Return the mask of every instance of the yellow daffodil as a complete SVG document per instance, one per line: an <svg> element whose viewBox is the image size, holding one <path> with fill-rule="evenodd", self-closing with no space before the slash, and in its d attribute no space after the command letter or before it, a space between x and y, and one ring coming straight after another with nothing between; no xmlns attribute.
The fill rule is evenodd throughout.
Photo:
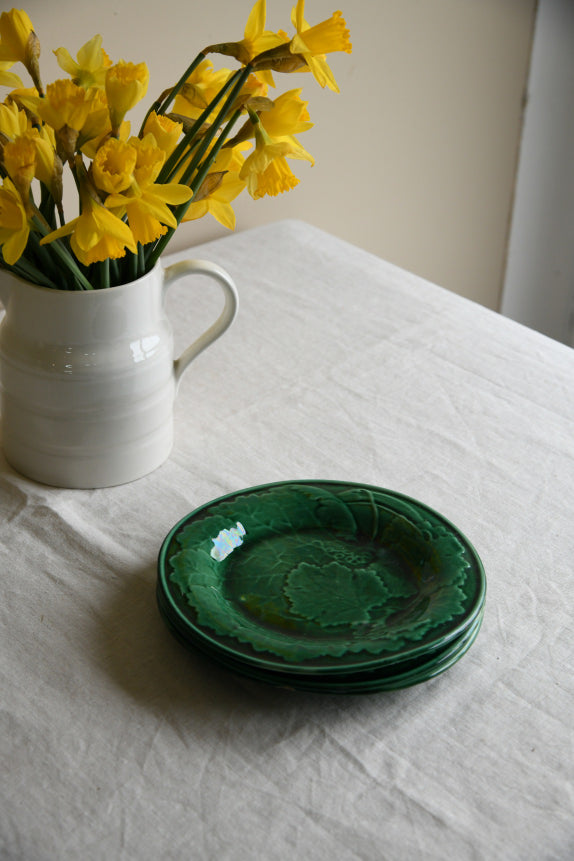
<svg viewBox="0 0 574 861"><path fill-rule="evenodd" d="M77 148L83 150L92 141L96 140L100 142L111 133L111 126L106 95L103 90L93 88L90 93L91 97L90 109L83 124L78 137ZM96 148L90 157L95 155Z"/></svg>
<svg viewBox="0 0 574 861"><path fill-rule="evenodd" d="M168 156L173 152L181 136L183 128L182 123L175 121L164 115L159 115L153 111L147 118L143 131L144 135L152 134L158 147Z"/></svg>
<svg viewBox="0 0 574 861"><path fill-rule="evenodd" d="M204 53L220 53L228 56L232 56L242 64L247 65L253 58L262 53L275 48L289 40L285 33L275 33L265 29L266 17L266 0L256 0L248 18L244 33L244 38L237 42L228 42L216 44L204 49ZM275 86L270 71L262 71L258 73L265 84L271 86Z"/></svg>
<svg viewBox="0 0 574 861"><path fill-rule="evenodd" d="M19 62L26 63L30 37L34 31L32 23L26 12L22 10L13 9L8 12L3 12L0 16L0 61Z"/></svg>
<svg viewBox="0 0 574 861"><path fill-rule="evenodd" d="M159 184L152 184L142 188L134 184L129 193L112 195L106 197L106 206L126 213L131 231L137 242L146 244L155 240L167 232L167 227L177 228L177 222L169 206L176 206L187 202L192 197L192 192L189 187L175 183Z"/></svg>
<svg viewBox="0 0 574 861"><path fill-rule="evenodd" d="M18 101L38 115L41 119L57 132L58 150L64 160L73 158L81 132L88 118L97 105L99 91L94 88L90 90L86 90L67 79L58 79L47 86L45 98L22 94L18 94Z"/></svg>
<svg viewBox="0 0 574 861"><path fill-rule="evenodd" d="M174 102L174 113L192 119L197 119L218 93L229 77L231 73L229 69L224 69L214 72L212 62L206 59L200 63L188 78Z"/></svg>
<svg viewBox="0 0 574 861"><path fill-rule="evenodd" d="M54 51L60 67L70 75L74 83L86 89L93 87L104 89L107 69L113 64L102 47L102 39L101 35L96 35L79 49L76 62L66 49L61 47Z"/></svg>
<svg viewBox="0 0 574 861"><path fill-rule="evenodd" d="M27 215L19 193L10 179L6 177L0 190L0 244L4 261L10 265L14 265L23 254L27 244L30 230Z"/></svg>
<svg viewBox="0 0 574 861"><path fill-rule="evenodd" d="M90 111L78 137L77 148L90 159L94 159L99 147L110 137L112 130L106 94L103 90L92 89L93 100ZM118 139L125 141L129 138L131 125L128 120L121 123L117 135Z"/></svg>
<svg viewBox="0 0 574 861"><path fill-rule="evenodd" d="M255 126L255 149L246 160L239 174L240 179L246 180L248 193L256 200L266 195L274 196L294 188L299 182L289 167L286 158L304 159L313 163L313 158L291 137L271 138L258 122Z"/></svg>
<svg viewBox="0 0 574 861"><path fill-rule="evenodd" d="M292 172L285 158L286 149L283 145L278 143L268 147L264 150L257 150L248 158L240 176L246 179L248 192L255 200L267 195L276 196L294 188L299 182Z"/></svg>
<svg viewBox="0 0 574 861"><path fill-rule="evenodd" d="M26 131L25 135L33 144L36 150L35 171L35 177L49 190L57 205L62 199L62 163L56 152L55 141L53 132L47 125L40 128L33 128Z"/></svg>
<svg viewBox="0 0 574 861"><path fill-rule="evenodd" d="M290 48L291 53L301 56L322 88L326 86L336 92L340 92L335 79L325 59L324 55L328 53L342 51L350 54L352 50L349 31L345 21L342 17L340 12L336 12L328 19L312 27L304 20L304 6L305 0L298 0L297 4L292 13L292 22L297 32L291 41Z"/></svg>
<svg viewBox="0 0 574 861"><path fill-rule="evenodd" d="M67 79L59 79L46 86L46 94L45 98L34 96L19 96L19 100L27 107L37 113L39 117L56 131L66 126L78 132L82 129L90 113L93 109L97 94L96 90L87 91Z"/></svg>
<svg viewBox="0 0 574 861"><path fill-rule="evenodd" d="M36 88L42 93L39 69L40 43L34 31L32 23L26 12L22 10L13 9L8 12L3 12L0 16L0 62L7 62L12 63L19 62L23 63L31 76Z"/></svg>
<svg viewBox="0 0 574 861"><path fill-rule="evenodd" d="M235 56L244 66L257 55L282 43L283 39L281 35L265 29L266 17L266 0L256 0L248 18L244 33L244 38L238 43L239 53Z"/></svg>
<svg viewBox="0 0 574 861"><path fill-rule="evenodd" d="M93 160L100 146L108 140L111 134L111 126L108 115L107 121L100 126L100 132L94 137L85 133L89 129L94 132L93 128L90 129L91 117L89 117L86 125L80 136L77 148L89 159ZM121 125L117 136L117 140L126 141L129 139L131 131L131 125L128 121L124 121ZM94 125L96 125L96 119L101 119L94 117Z"/></svg>
<svg viewBox="0 0 574 861"><path fill-rule="evenodd" d="M272 144L282 144L282 152L293 158L305 159L314 165L314 159L301 145L293 134L305 131L312 127L307 109L307 103L300 98L301 89L294 89L283 94L274 101L267 99L258 101L256 111L248 104L250 118L230 143L234 145L252 138L256 138L258 148L266 147Z"/></svg>
<svg viewBox="0 0 574 861"><path fill-rule="evenodd" d="M92 163L92 177L95 184L98 189L107 193L116 193L126 190L131 185L137 157L136 149L128 143L111 138L99 148Z"/></svg>
<svg viewBox="0 0 574 861"><path fill-rule="evenodd" d="M129 225L137 242L145 244L153 241L166 233L167 227L176 228L178 223L169 207L186 203L193 196L190 187L176 183L156 184L155 181L165 160L165 154L156 144L153 135L149 134L142 139L132 137L129 142L135 151L137 156L131 187L123 193L111 194L106 198L105 205L120 215L127 215Z"/></svg>
<svg viewBox="0 0 574 861"><path fill-rule="evenodd" d="M10 71L9 71L13 64L12 62L0 62L0 86L7 86L13 88L22 86L22 81L18 75Z"/></svg>
<svg viewBox="0 0 574 861"><path fill-rule="evenodd" d="M232 110L234 110L243 105L251 99L265 97L268 91L267 84L261 79L260 75L255 74L251 74L243 85L235 103Z"/></svg>
<svg viewBox="0 0 574 861"><path fill-rule="evenodd" d="M14 140L17 137L25 133L29 125L27 116L24 110L21 109L16 102L0 104L0 133L10 140Z"/></svg>
<svg viewBox="0 0 574 861"><path fill-rule="evenodd" d="M198 219L210 213L217 221L227 228L233 230L236 224L235 214L230 204L245 188L246 182L238 176L244 161L241 150L249 144L241 144L236 147L221 150L214 162L212 169L187 210L182 221L189 221Z"/></svg>
<svg viewBox="0 0 574 861"><path fill-rule="evenodd" d="M146 95L149 81L149 70L145 63L136 64L129 62L120 61L108 69L106 73L105 86L113 135L117 134L126 113L130 110Z"/></svg>
<svg viewBox="0 0 574 861"><path fill-rule="evenodd" d="M129 143L134 148L137 157L134 172L134 180L142 187L147 186L155 182L164 163L166 157L165 153L157 144L155 138L152 134L147 134L143 138L131 137Z"/></svg>
<svg viewBox="0 0 574 861"><path fill-rule="evenodd" d="M0 110L0 128L9 140L4 144L3 156L4 166L25 200L32 179L36 178L50 190L55 200L62 196L59 192L61 183L61 164L56 154L54 132L47 126L28 128L24 111L17 112L17 119L9 108L14 106L1 105ZM13 121L10 129L3 122L5 117Z"/></svg>
<svg viewBox="0 0 574 861"><path fill-rule="evenodd" d="M87 190L81 188L82 213L76 218L41 239L40 245L47 244L68 235L71 236L70 245L78 260L86 266L109 259L117 259L125 256L126 248L133 253L138 249L130 228L119 218L92 197Z"/></svg>
<svg viewBox="0 0 574 861"><path fill-rule="evenodd" d="M271 109L260 112L260 122L270 136L274 137L299 134L313 127L307 108L308 102L303 101L300 96L302 89L295 89L285 92L273 101Z"/></svg>
<svg viewBox="0 0 574 861"><path fill-rule="evenodd" d="M12 141L6 143L3 150L3 163L14 185L17 189L23 201L28 201L31 183L34 178L36 166L36 148L32 140L25 136L21 136Z"/></svg>
<svg viewBox="0 0 574 861"><path fill-rule="evenodd" d="M9 106L16 105L18 109L22 111L26 117L27 127L33 124L40 125L41 121L36 112L36 105L39 98L38 90L34 87L27 88L23 87L18 87L10 92L3 105Z"/></svg>

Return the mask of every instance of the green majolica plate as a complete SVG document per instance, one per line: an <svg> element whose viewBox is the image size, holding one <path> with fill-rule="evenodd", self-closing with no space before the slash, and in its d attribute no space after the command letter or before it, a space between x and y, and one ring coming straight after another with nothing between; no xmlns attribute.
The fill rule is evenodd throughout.
<svg viewBox="0 0 574 861"><path fill-rule="evenodd" d="M170 531L163 543L158 560L158 588L163 614L189 643L240 665L289 673L350 673L388 667L438 652L463 635L478 618L484 603L486 583L481 561L467 539L444 517L421 503L397 493L375 487L332 481L291 481L250 488L215 500L191 513Z"/></svg>

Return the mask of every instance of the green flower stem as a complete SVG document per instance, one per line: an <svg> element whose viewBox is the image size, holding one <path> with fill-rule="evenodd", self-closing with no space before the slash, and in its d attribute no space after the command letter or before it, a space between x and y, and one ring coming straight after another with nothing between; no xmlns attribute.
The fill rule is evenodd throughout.
<svg viewBox="0 0 574 861"><path fill-rule="evenodd" d="M156 181L161 184L169 182L173 177L174 172L181 158L186 152L197 134L215 108L233 86L232 92L225 103L229 109L236 95L251 71L251 67L247 65L244 69L236 71L228 80L184 136L165 163Z"/></svg>
<svg viewBox="0 0 574 861"><path fill-rule="evenodd" d="M201 186L233 126L237 121L241 114L241 108L234 113L209 155L199 167L195 177L190 187L195 194ZM167 233L160 238L147 257L146 266L146 270L150 271L156 263L165 249L171 239L177 228L168 228ZM174 213L178 227L189 207L193 201L193 196L189 201L179 206Z"/></svg>
<svg viewBox="0 0 574 861"><path fill-rule="evenodd" d="M208 107L184 136L171 154L166 160L160 172L156 182L161 184L165 184L172 180L173 176L181 161L187 154L189 148L193 146L193 139L203 124L204 118L208 115L209 107Z"/></svg>
<svg viewBox="0 0 574 861"><path fill-rule="evenodd" d="M137 258L138 263L137 278L142 277L148 271L146 268L146 259L144 246L140 243L138 243L138 247Z"/></svg>
<svg viewBox="0 0 574 861"><path fill-rule="evenodd" d="M30 231L26 253L26 259L38 272L40 280L35 283L43 284L51 281L50 286L57 285L56 289L68 289L66 273L62 273L62 269L49 250L39 244L39 235L34 231Z"/></svg>
<svg viewBox="0 0 574 861"><path fill-rule="evenodd" d="M135 281L139 277L138 273L139 267L139 257L138 252L135 253L128 252L128 259L127 274L129 281ZM138 251L140 247L138 243Z"/></svg>
<svg viewBox="0 0 574 861"><path fill-rule="evenodd" d="M92 290L93 287L81 271L73 257L60 240L54 240L50 245L51 252L58 257L63 264L65 269L72 275L77 285L77 289ZM32 220L34 225L41 234L45 236L52 232L50 227L44 220L39 210ZM47 246L39 246L43 249Z"/></svg>
<svg viewBox="0 0 574 861"><path fill-rule="evenodd" d="M207 141L205 146L198 151L197 156L188 167L182 178L182 183L189 184L194 194L199 190L216 158L235 124L241 115L241 109L238 109L233 115L219 136L216 142L210 151L208 157L201 163L201 159L208 149L211 140ZM193 198L187 202L179 206L177 210L179 213L183 209L184 213L193 201ZM193 181L190 181L194 175Z"/></svg>
<svg viewBox="0 0 574 861"><path fill-rule="evenodd" d="M47 187L42 182L40 186L41 190L41 199L39 209L45 219L54 231L57 227L55 215L56 211L54 198Z"/></svg>
<svg viewBox="0 0 574 861"><path fill-rule="evenodd" d="M189 77L197 67L207 56L201 51L194 60L188 67L179 80L168 92L167 96L163 97L163 94L154 102L146 114L140 129L139 137L142 137L146 122L151 114L155 111L158 115L165 114L167 108L179 93Z"/></svg>
<svg viewBox="0 0 574 861"><path fill-rule="evenodd" d="M170 175L166 181L173 181L178 174L178 173L183 172L186 162L188 162L193 155L194 149L196 151L201 141L201 137L190 143L189 146L181 155L178 161L173 167L170 172Z"/></svg>
<svg viewBox="0 0 574 861"><path fill-rule="evenodd" d="M187 81L187 80L200 63L206 59L205 53L200 52L183 74L175 85L170 91L168 96L164 100L156 112L159 114L164 114L168 107L179 93Z"/></svg>
<svg viewBox="0 0 574 861"><path fill-rule="evenodd" d="M180 181L181 185L189 183L194 195L200 187L232 128L241 114L241 109L236 110L205 160L201 161L207 152L237 96L251 72L249 65L233 75L231 80L235 82L231 90L210 129L203 139ZM167 233L163 235L146 255L146 271L150 270L156 263L174 234L176 228L168 228ZM180 206L175 212L176 220L178 226L193 200L193 196L187 203ZM225 86L207 108L208 115L219 100ZM202 115L195 125L199 123L203 124ZM194 180L190 181L195 174Z"/></svg>
<svg viewBox="0 0 574 861"><path fill-rule="evenodd" d="M99 289L108 289L110 286L110 259L108 258L99 263L98 267L99 285Z"/></svg>
<svg viewBox="0 0 574 861"><path fill-rule="evenodd" d="M228 112L229 106L228 102L232 103L234 100L236 91L241 88L243 81L241 81L231 94L228 101L223 106L209 131L204 137L193 158L186 169L180 180L181 184L189 185L195 192L199 186L190 182L215 138L218 131ZM223 132L219 136L216 146L211 151L209 157L210 165L214 160L222 145L228 136L230 127L235 123L241 112L240 110L235 112L231 121Z"/></svg>
<svg viewBox="0 0 574 861"><path fill-rule="evenodd" d="M36 285L46 287L53 289L62 289L43 272L39 270L28 260L22 256L15 264L11 265L4 263L0 265L1 268Z"/></svg>

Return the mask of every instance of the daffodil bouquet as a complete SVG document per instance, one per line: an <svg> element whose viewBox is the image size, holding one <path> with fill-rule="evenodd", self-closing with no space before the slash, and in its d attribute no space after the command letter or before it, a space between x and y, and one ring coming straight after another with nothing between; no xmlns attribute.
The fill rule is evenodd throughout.
<svg viewBox="0 0 574 861"><path fill-rule="evenodd" d="M132 136L126 115L147 94L149 75L146 64L109 60L98 34L79 49L75 60L64 47L54 51L59 65L68 76L43 87L40 70L40 43L26 11L13 9L0 15L0 85L11 88L0 107L0 266L36 284L57 289L84 290L103 288L131 281L152 269L181 222L197 219L209 213L225 226L233 230L236 220L231 203L245 189L255 199L288 191L298 183L286 159L314 160L294 136L313 126L299 87L275 96L273 74L310 72L321 86L339 91L324 55L334 51L351 52L348 29L340 11L313 27L304 20L304 0L298 0L290 16L295 35L265 30L266 0L257 0L248 19L243 39L209 46L199 53L174 86L164 91L148 109L138 134ZM67 221L64 211L64 182L74 182L78 198L77 214ZM239 67L215 69L209 55L232 57ZM11 67L23 63L33 86L27 88Z"/></svg>

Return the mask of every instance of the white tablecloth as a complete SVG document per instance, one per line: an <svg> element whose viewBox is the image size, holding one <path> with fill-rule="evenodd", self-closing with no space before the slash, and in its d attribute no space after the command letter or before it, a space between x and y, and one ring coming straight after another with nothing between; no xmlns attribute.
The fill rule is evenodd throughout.
<svg viewBox="0 0 574 861"><path fill-rule="evenodd" d="M288 861L412 859L574 859L573 653L574 635L574 351L300 222L288 221L232 235L173 258L196 256L222 264L237 281L242 306L233 328L196 360L183 379L176 404L176 443L170 460L155 473L130 485L94 491L55 490L21 478L0 459L1 683L1 740L0 857L9 861L192 859ZM307 478L340 479L384 486L412 496L439 510L469 537L484 562L488 580L486 615L479 637L465 657L445 674L415 688L360 697L295 693L243 680L184 650L169 634L155 606L156 555L168 529L193 508L224 493L270 481ZM218 293L200 278L173 288L170 305L179 350L217 309Z"/></svg>

